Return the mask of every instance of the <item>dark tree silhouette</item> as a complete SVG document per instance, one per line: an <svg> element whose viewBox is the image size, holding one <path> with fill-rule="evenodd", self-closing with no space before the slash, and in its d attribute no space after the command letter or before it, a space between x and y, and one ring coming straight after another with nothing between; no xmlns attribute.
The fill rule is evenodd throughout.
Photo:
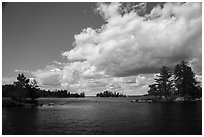
<svg viewBox="0 0 204 137"><path fill-rule="evenodd" d="M36 80L34 78L29 85L28 88L28 92L30 93L28 93L30 98L33 100L34 100L39 97L38 93L37 93L39 89L37 88L39 87Z"/></svg>
<svg viewBox="0 0 204 137"><path fill-rule="evenodd" d="M2 88L2 97L10 97L16 92L16 88L13 84L9 84L7 85L3 85Z"/></svg>
<svg viewBox="0 0 204 137"><path fill-rule="evenodd" d="M188 62L182 61L180 64L176 65L174 73L175 77L175 83L177 90L178 88L178 93L182 96L191 96L195 98L195 97L200 96L201 96L201 87L197 84L200 83L196 81L194 72L192 71L191 67L188 66L187 63Z"/></svg>
<svg viewBox="0 0 204 137"><path fill-rule="evenodd" d="M40 97L59 97L63 98L68 97L85 97L85 93L83 92L79 94L78 93L74 93L72 94L66 90L57 90L57 89L54 91L47 90L47 91L43 89L40 89L36 80L35 79L31 80L31 81L24 76L24 74L18 74L17 81L12 84L8 85L2 85L2 96L5 97L11 97L12 100L18 101L26 103L37 103L37 101L36 99ZM28 99L29 98L31 99Z"/></svg>
<svg viewBox="0 0 204 137"><path fill-rule="evenodd" d="M18 74L17 80L18 81L14 82L14 86L15 86L17 91L16 92L14 96L13 95L13 99L14 97L20 100L22 99L26 99L24 98L28 97L28 92L27 91L29 87L29 79L28 79L23 75L25 74Z"/></svg>
<svg viewBox="0 0 204 137"><path fill-rule="evenodd" d="M114 93L110 91L105 91L102 93L98 93L97 92L96 97L125 97L127 96L116 92L114 92Z"/></svg>
<svg viewBox="0 0 204 137"><path fill-rule="evenodd" d="M37 98L39 97L37 93L38 89L37 81L34 78L30 83L30 80L23 75L25 74L18 74L17 80L13 85L15 89L15 93L14 91L11 95L11 98L15 100L24 101L28 98L31 98L32 102L33 101Z"/></svg>
<svg viewBox="0 0 204 137"><path fill-rule="evenodd" d="M149 95L159 95L158 88L157 90L157 85L155 84L151 84L153 85L149 85L149 89L150 88L148 92Z"/></svg>
<svg viewBox="0 0 204 137"><path fill-rule="evenodd" d="M181 63L176 65L175 67L174 74L174 79L172 80L170 80L172 74L168 68L164 66L164 68L163 66L159 75L156 76L159 77L155 79L155 83L151 85L149 85L150 88L148 92L149 95L163 96L167 96L171 95L176 96L185 97L185 99L189 100L197 98L202 97L202 87L200 86L200 82L197 82L195 78L195 75L190 66L187 65L187 62L183 61Z"/></svg>
<svg viewBox="0 0 204 137"><path fill-rule="evenodd" d="M83 92L79 94L81 95L79 96L84 97L85 95L85 93Z"/></svg>
<svg viewBox="0 0 204 137"><path fill-rule="evenodd" d="M18 74L17 81L15 82L14 83L15 86L18 86L22 88L26 88L29 82L29 78L28 80L24 75L25 74Z"/></svg>
<svg viewBox="0 0 204 137"><path fill-rule="evenodd" d="M148 92L149 94L153 95L157 95L168 96L172 91L173 81L171 80L170 79L172 75L172 74L169 69L168 67L164 66L161 69L160 74L156 76L159 78L155 78L155 84L149 85L150 89Z"/></svg>
<svg viewBox="0 0 204 137"><path fill-rule="evenodd" d="M158 92L162 95L166 96L170 94L172 87L172 86L173 83L170 79L172 75L171 71L170 73L169 67L168 69L166 66L163 66L161 69L160 74L156 76L159 78L155 79L155 80L157 84L156 83L158 90Z"/></svg>

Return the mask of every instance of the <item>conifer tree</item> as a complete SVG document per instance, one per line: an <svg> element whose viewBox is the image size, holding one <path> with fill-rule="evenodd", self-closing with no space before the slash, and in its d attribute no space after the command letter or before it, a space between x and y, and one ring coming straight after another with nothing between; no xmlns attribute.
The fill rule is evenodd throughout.
<svg viewBox="0 0 204 137"><path fill-rule="evenodd" d="M159 74L159 76L158 74L156 79L155 77L155 83L151 85L149 85L150 89L148 92L150 95L168 96L171 93L173 85L173 81L171 80L170 79L172 75L172 74L169 69L168 67L164 66L161 69L161 70Z"/></svg>
<svg viewBox="0 0 204 137"><path fill-rule="evenodd" d="M23 75L25 74L18 74L17 80L18 81L14 82L14 87L15 85L17 92L16 90L16 95L14 95L15 97L21 100L22 98L26 98L28 95L27 88L28 90L29 84L29 79L28 79Z"/></svg>
<svg viewBox="0 0 204 137"><path fill-rule="evenodd" d="M159 77L155 79L156 85L157 85L157 89L159 93L158 94L166 96L170 94L171 93L172 85L173 83L170 79L172 75L172 74L169 69L168 67L164 66L161 68L160 74L156 76Z"/></svg>
<svg viewBox="0 0 204 137"><path fill-rule="evenodd" d="M178 93L182 96L188 95L189 96L196 96L196 95L200 90L201 89L198 84L199 82L196 81L194 72L192 71L191 67L188 66L187 63L188 62L182 61L180 64L176 65L174 73L175 77L175 81L176 87L178 91Z"/></svg>

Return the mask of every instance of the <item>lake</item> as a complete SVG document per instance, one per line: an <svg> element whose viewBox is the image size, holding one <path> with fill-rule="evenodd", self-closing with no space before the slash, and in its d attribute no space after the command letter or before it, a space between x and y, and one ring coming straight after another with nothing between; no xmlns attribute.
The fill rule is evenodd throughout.
<svg viewBox="0 0 204 137"><path fill-rule="evenodd" d="M116 98L104 98L88 97L84 98L43 98L39 99L39 102L45 105L31 108L10 108L2 107L2 134L9 134L46 135L65 135L69 134L80 135L136 135L166 135L177 134L175 135L184 134L202 134L202 102L180 103L141 103L131 102L131 100L136 99L136 97ZM54 103L54 106L49 106L48 103Z"/></svg>

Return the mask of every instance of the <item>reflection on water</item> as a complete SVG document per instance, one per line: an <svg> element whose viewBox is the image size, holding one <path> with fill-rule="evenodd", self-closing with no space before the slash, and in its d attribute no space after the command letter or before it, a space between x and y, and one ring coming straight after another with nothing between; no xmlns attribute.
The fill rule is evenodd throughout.
<svg viewBox="0 0 204 137"><path fill-rule="evenodd" d="M48 99L40 99L40 103L45 105L33 108L3 108L2 114L3 134L36 134L40 135L45 134L49 135L50 134L93 134L97 135L104 134L113 134L117 135L124 134L202 134L202 103L169 104L155 103L150 104L146 103L141 103L129 102L134 99L133 97L123 98L101 98L89 97L87 98L70 98ZM54 103L54 106L49 106L48 103Z"/></svg>

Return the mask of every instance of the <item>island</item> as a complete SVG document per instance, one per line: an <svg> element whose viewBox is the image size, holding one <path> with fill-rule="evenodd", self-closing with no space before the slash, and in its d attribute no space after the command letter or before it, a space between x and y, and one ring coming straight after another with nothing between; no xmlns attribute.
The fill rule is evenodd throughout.
<svg viewBox="0 0 204 137"><path fill-rule="evenodd" d="M16 81L12 84L7 84L2 86L2 106L5 107L17 107L34 106L38 106L38 98L68 98L72 97L77 98L83 98L85 97L85 93L84 92L80 93L72 93L66 90L57 90L57 89L52 91L50 90L40 89L36 80L35 79L31 80L30 79L25 77L24 74L18 74L17 81Z"/></svg>
<svg viewBox="0 0 204 137"><path fill-rule="evenodd" d="M96 97L125 97L127 96L120 93L114 92L114 93L110 91L107 91L106 89L106 91L99 93L96 94Z"/></svg>
<svg viewBox="0 0 204 137"><path fill-rule="evenodd" d="M134 102L144 103L161 102L192 102L201 101L202 99L202 87L201 82L198 82L192 69L185 61L182 61L182 62L176 65L173 74L167 66L163 66L160 70L160 72L156 77L153 84L149 85L149 87L148 94L141 96L134 100L131 101Z"/></svg>

